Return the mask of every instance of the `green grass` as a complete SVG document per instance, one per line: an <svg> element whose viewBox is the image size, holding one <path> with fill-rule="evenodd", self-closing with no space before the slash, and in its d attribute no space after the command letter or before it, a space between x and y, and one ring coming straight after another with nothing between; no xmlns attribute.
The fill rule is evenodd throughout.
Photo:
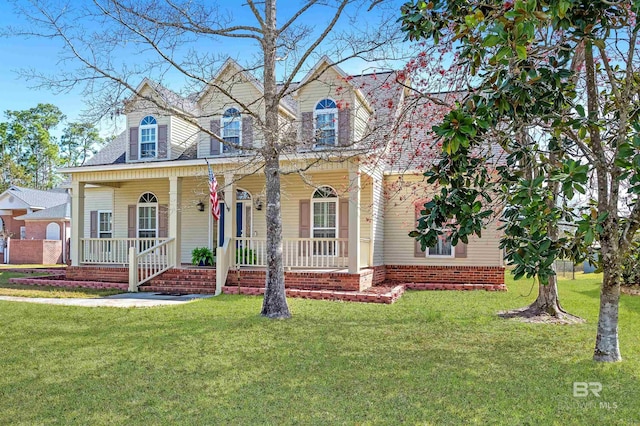
<svg viewBox="0 0 640 426"><path fill-rule="evenodd" d="M348 424L638 424L640 420L640 297L622 296L620 312L622 363L602 365L591 362L598 308L597 275L560 283L561 298L568 311L588 319L584 325L530 324L499 319L495 311L524 306L536 296L529 282L509 283L510 292L408 292L393 306L289 299L293 319L273 322L258 316L262 298L227 295L175 307L140 309L85 308L0 302L0 424ZM573 398L572 388L575 381L603 383L601 397Z"/></svg>
<svg viewBox="0 0 640 426"><path fill-rule="evenodd" d="M0 296L16 296L25 297L48 298L96 298L121 293L123 292L119 290L110 290L82 288L68 289L50 286L39 286L15 284L9 282L9 278L32 277L37 277L42 275L34 274L25 274L8 272L0 270Z"/></svg>

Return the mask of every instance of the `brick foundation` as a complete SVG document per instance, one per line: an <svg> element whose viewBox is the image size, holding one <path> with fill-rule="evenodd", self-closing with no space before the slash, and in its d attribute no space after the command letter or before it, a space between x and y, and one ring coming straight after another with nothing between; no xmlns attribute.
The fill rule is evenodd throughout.
<svg viewBox="0 0 640 426"><path fill-rule="evenodd" d="M331 290L354 291L361 291L371 287L374 283L374 269L366 269L357 274L352 274L340 272L328 272L320 271L316 272L300 271L285 271L285 286L288 288L293 288L305 290ZM229 271L226 282L226 286L244 287L251 288L264 288L266 277L266 270L238 270L236 271Z"/></svg>
<svg viewBox="0 0 640 426"><path fill-rule="evenodd" d="M500 267L418 266L391 265L364 269L358 274L351 274L344 272L320 271L285 271L285 285L288 290L294 289L313 291L335 291L362 292L372 287L384 284L393 286L401 284L412 290L485 290L493 291L506 290L504 283L504 268ZM139 288L144 291L172 292L215 293L216 271L213 267L208 269L194 268L170 269ZM89 266L67 267L66 280L128 283L128 268ZM257 291L264 288L267 271L254 269L229 270L225 287L253 288Z"/></svg>
<svg viewBox="0 0 640 426"><path fill-rule="evenodd" d="M450 286L455 284L455 288L447 287L441 289L466 289L465 285L470 285L482 288L482 286L500 286L504 287L504 279L505 271L504 267L460 266L437 266L415 265L386 265L386 281L397 283L411 283L416 284L412 287L410 284L407 288L411 288L418 289L419 285L442 285L446 284Z"/></svg>

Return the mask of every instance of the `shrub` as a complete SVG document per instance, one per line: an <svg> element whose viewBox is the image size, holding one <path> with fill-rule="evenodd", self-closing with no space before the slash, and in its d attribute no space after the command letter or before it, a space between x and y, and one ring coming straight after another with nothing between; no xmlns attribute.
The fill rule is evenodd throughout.
<svg viewBox="0 0 640 426"><path fill-rule="evenodd" d="M636 285L640 285L640 238L636 238L629 252L622 262L622 270L623 284L629 286Z"/></svg>
<svg viewBox="0 0 640 426"><path fill-rule="evenodd" d="M199 248L197 247L192 250L192 263L195 265L207 266L211 266L215 264L215 259L213 253L209 248L205 247L201 247Z"/></svg>
<svg viewBox="0 0 640 426"><path fill-rule="evenodd" d="M246 248L237 248L236 251L236 263L239 263L252 265L257 263L257 256L253 249Z"/></svg>

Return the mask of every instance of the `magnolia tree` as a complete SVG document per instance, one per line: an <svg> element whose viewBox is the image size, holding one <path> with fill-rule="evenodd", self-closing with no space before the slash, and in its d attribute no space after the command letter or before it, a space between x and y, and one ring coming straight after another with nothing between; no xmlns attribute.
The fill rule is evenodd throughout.
<svg viewBox="0 0 640 426"><path fill-rule="evenodd" d="M16 0L15 4L22 18L27 21L26 27L8 30L15 35L51 38L62 44L61 62L67 66L51 75L29 73L42 85L65 90L81 86L97 116L106 116L121 108L123 99L134 96L151 104L160 111L168 112L192 123L199 130L233 149L241 148L244 152L254 154L247 161L256 170L264 173L266 184L265 193L267 241L267 272L262 315L272 318L285 318L290 316L285 296L282 250L281 187L282 166L281 160L295 152L300 141L296 136L294 123L281 119L280 108L292 94L314 79L298 85L296 81L325 53L338 64L353 58L372 61L395 58L397 53L392 41L401 39L399 29L395 23L392 2L367 0L304 1L277 11L276 0L248 1L227 7L225 2L133 0L97 0L80 4L70 4L66 1ZM225 96L230 104L239 106L240 113L253 119L253 124L263 134L264 144L253 147L239 147L219 137L209 126L210 117L199 117L176 108L172 93L160 89L160 96L148 96L138 90L140 80L149 77L181 79L188 91L212 90ZM235 94L230 84L212 81L212 77L225 58L218 54L218 48L234 44L242 54L241 65L261 87L260 97L248 103ZM339 156L343 159L351 155L368 149L354 140ZM337 154L329 150L323 153L325 158ZM325 72L324 68L319 70L315 78ZM192 98L182 97L188 103Z"/></svg>
<svg viewBox="0 0 640 426"><path fill-rule="evenodd" d="M581 260L589 249L599 248L599 262L604 272L594 359L598 361L617 361L621 359L618 340L618 307L621 278L621 259L630 249L633 236L640 226L640 136L637 121L639 94L636 14L638 5L630 1L494 1L421 1L405 4L402 9L403 28L411 39L431 39L437 42L444 35L451 35L459 41L459 61L468 64L475 79L474 89L434 130L443 144L438 164L427 173L429 181L442 183L441 191L426 206L418 228L426 230L417 237L429 245L446 228L454 242L481 232L484 217L494 213L485 207L487 202L498 197L505 201L504 222L505 235L502 241L517 278L524 276L537 277L542 284L554 283L553 261L559 257ZM489 140L497 142L508 156L504 165L497 167L497 175L492 175L483 157L474 154ZM566 203L578 193L585 193L591 183L595 194L578 214ZM570 226L571 232L559 236L559 225ZM448 225L451 218L456 218L456 225Z"/></svg>

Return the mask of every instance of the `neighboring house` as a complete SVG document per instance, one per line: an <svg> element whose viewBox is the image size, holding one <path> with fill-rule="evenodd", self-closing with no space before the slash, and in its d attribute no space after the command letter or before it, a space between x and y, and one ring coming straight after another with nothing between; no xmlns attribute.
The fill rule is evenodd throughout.
<svg viewBox="0 0 640 426"><path fill-rule="evenodd" d="M83 166L64 170L71 175L72 197L72 263L67 277L129 282L132 291L170 268L172 277L193 277L193 273L179 269L191 261L191 251L197 247L217 248L216 278L219 285L263 286L266 262L264 177L250 150L261 145L263 138L251 115L242 113L242 108L210 85L194 96L182 97L145 78L137 90L144 96L130 99L126 105L127 130ZM279 109L281 123L292 140L297 139L297 148L283 156L282 168L293 171L304 168L304 174L294 173L282 175L283 254L286 271L286 286L303 288L362 289L383 281L490 286L504 284L503 258L498 247L499 233L493 226L477 238L453 248L447 239L424 252L407 233L414 228L417 209L429 194L420 172L411 165L418 161L416 153L384 142L408 92L392 72L349 77L324 57L282 102ZM259 82L229 59L212 81L230 91L240 102L252 109L263 90ZM221 220L215 223L210 215L206 159L210 162L221 187ZM195 120L238 148L233 150L198 129L190 121ZM168 105L173 113L161 112L149 99ZM397 187L392 197L384 188ZM396 186L401 174L404 185Z"/></svg>
<svg viewBox="0 0 640 426"><path fill-rule="evenodd" d="M17 264L53 264L66 262L68 255L68 242L70 235L70 197L65 189L55 189L47 191L12 186L0 195L0 230L4 230L0 238L0 258L2 262ZM9 237L6 243L3 236Z"/></svg>

